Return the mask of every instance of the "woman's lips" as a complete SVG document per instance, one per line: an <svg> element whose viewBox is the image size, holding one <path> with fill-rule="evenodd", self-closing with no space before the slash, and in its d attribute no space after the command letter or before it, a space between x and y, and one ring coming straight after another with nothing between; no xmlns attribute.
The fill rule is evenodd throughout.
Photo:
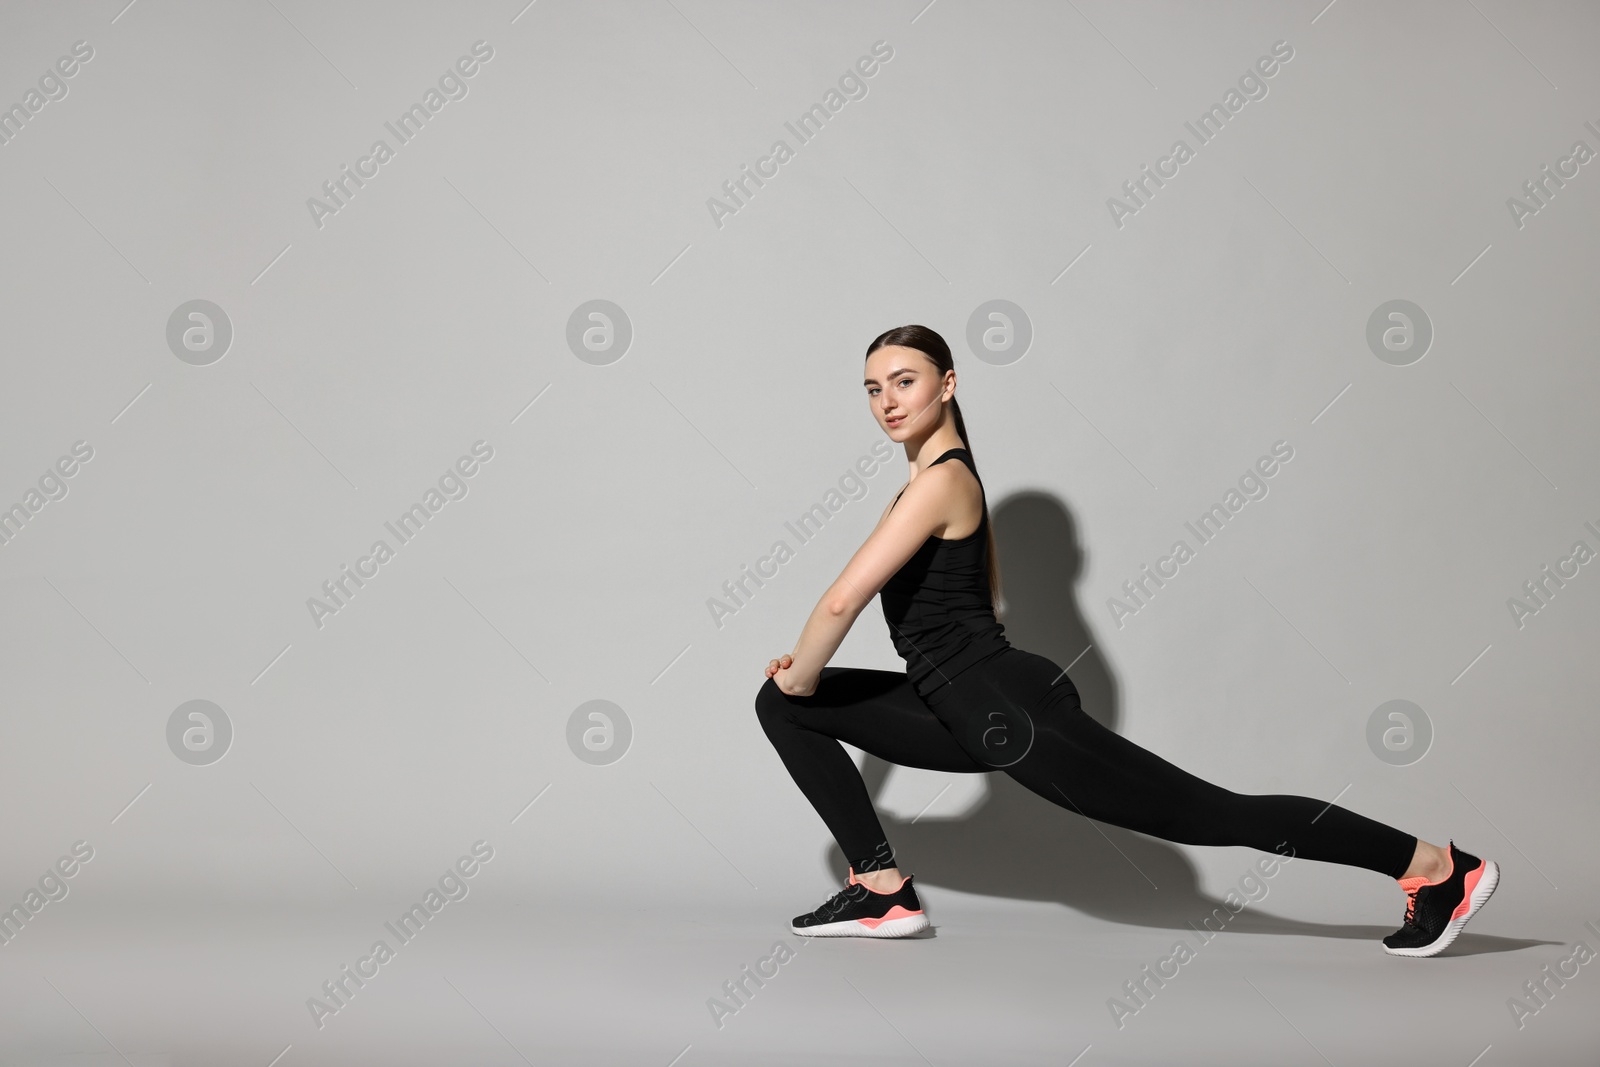
<svg viewBox="0 0 1600 1067"><path fill-rule="evenodd" d="M886 425L892 427L897 425L904 420L904 416L900 416L896 417L891 417L886 419Z"/></svg>

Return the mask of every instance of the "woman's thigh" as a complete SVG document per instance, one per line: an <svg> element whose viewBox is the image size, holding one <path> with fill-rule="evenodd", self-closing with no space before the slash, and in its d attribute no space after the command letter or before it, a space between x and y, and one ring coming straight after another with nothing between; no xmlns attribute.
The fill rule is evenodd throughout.
<svg viewBox="0 0 1600 1067"><path fill-rule="evenodd" d="M1213 820L1234 797L1230 792L1200 778L1096 722L1083 711L1077 689L1052 660L1014 648L957 676L945 695L931 697L931 706L967 753L990 769L1000 770L1031 791L1088 817L1172 839L1199 842L1196 835L1176 836L1174 830L1202 817Z"/></svg>
<svg viewBox="0 0 1600 1067"><path fill-rule="evenodd" d="M814 694L799 698L784 693L768 678L756 705L767 713L777 711L790 717L802 727L836 739L897 765L950 772L975 773L996 769L975 760L916 693L904 672L844 667L824 667Z"/></svg>
<svg viewBox="0 0 1600 1067"><path fill-rule="evenodd" d="M1013 647L996 657L969 668L930 696L928 707L971 759L990 770L1013 769L1034 750L1041 726L1055 733L1075 714L1082 714L1077 690L1063 670L1046 657Z"/></svg>

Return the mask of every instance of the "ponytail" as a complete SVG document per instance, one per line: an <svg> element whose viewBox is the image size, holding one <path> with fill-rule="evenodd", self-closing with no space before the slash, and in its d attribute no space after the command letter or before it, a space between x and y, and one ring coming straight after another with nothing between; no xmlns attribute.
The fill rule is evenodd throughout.
<svg viewBox="0 0 1600 1067"><path fill-rule="evenodd" d="M984 510L987 548L988 580L991 601L998 621L1001 592L1001 581L992 521L988 521L986 493L983 505ZM971 448L958 400L952 396L951 405L956 430L969 454L973 454ZM974 474L976 472L975 455L973 457Z"/></svg>

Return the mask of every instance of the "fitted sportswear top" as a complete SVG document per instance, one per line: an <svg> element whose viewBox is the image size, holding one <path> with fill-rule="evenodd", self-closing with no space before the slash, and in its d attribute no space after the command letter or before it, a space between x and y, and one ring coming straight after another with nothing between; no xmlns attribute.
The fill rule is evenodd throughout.
<svg viewBox="0 0 1600 1067"><path fill-rule="evenodd" d="M924 697L972 665L1010 647L1002 624L995 618L988 581L987 510L985 496L984 513L977 530L962 539L947 539L931 536L884 586L879 595L895 648L907 664L907 674L916 692ZM977 475L968 449L952 448L934 460L930 467L953 457L963 460Z"/></svg>

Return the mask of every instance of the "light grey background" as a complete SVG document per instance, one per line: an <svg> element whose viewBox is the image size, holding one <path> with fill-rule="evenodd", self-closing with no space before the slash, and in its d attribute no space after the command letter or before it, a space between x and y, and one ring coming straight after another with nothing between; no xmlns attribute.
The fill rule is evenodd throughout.
<svg viewBox="0 0 1600 1067"><path fill-rule="evenodd" d="M1013 1062L1137 1062L1211 1033L1231 1062L1381 1062L1318 982L1450 1036L1447 1062L1588 1062L1599 978L1583 974L1521 1030L1505 1002L1599 922L1594 757L1600 577L1589 563L1520 627L1507 602L1581 541L1600 551L1594 296L1598 163L1588 163L1520 226L1507 204L1580 141L1600 150L1592 3L704 3L226 3L7 4L0 34L0 105L16 102L79 40L95 53L0 151L0 307L7 333L0 410L0 505L10 507L78 440L94 454L0 551L4 834L0 901L9 907L80 839L95 853L0 955L13 1062L261 1062L393 1062L438 1047L497 1063L578 1061L627 1037L634 1062L800 1062L845 1045L876 1062L956 1062L1010 1039ZM960 397L993 510L1012 642L1069 667L1094 717L1191 771L1238 791L1306 793L1499 861L1504 883L1453 961L1393 962L1372 943L1400 921L1402 895L1371 872L1308 862L1284 868L1259 932L1297 933L1290 971L1238 981L1211 997L1229 951L1288 938L1220 938L1210 974L1134 1039L1110 1026L1103 1002L1260 858L1252 849L1181 847L1079 819L997 776L955 777L864 763L898 852L929 900L1004 950L964 962L894 1016L908 954L855 992L761 994L769 1016L712 1028L703 1002L843 878L844 861L759 730L752 696L907 473L900 455L720 627L707 606L880 440L859 383L866 343L908 321L939 329L955 349ZM479 839L495 850L429 948L409 948L322 1031L302 1003ZM481 439L494 457L337 615L316 626L306 604ZM306 205L480 39L494 58L320 228ZM1107 605L1280 440L1294 457L1140 612L1118 624ZM1294 55L1146 205L1118 225L1107 206L1281 40ZM234 330L224 357L196 367L168 348L168 316L196 298L220 305ZM214 701L234 731L222 759L196 767L168 747L168 719L187 700ZM1396 698L1419 706L1434 734L1425 757L1396 767L1368 746L1373 710ZM1420 306L1434 335L1422 359L1395 367L1368 346L1368 319L1393 299ZM1024 309L1032 347L1004 366L978 358L965 340L973 311L998 298ZM595 366L568 347L569 317L596 298L619 305L634 333L621 359ZM621 707L633 732L620 760L586 763L567 740L574 710L596 699ZM881 40L894 53L809 144L785 130ZM781 137L796 155L719 227L706 204ZM901 670L874 602L832 662ZM1018 966L1045 968L1000 1017L948 1011ZM423 956L472 937L516 955L477 972ZM1418 974L1454 965L1460 987L1411 1005ZM743 936L688 965L736 911ZM1339 950L1384 979L1322 967ZM863 1039L821 1023L843 1003Z"/></svg>

